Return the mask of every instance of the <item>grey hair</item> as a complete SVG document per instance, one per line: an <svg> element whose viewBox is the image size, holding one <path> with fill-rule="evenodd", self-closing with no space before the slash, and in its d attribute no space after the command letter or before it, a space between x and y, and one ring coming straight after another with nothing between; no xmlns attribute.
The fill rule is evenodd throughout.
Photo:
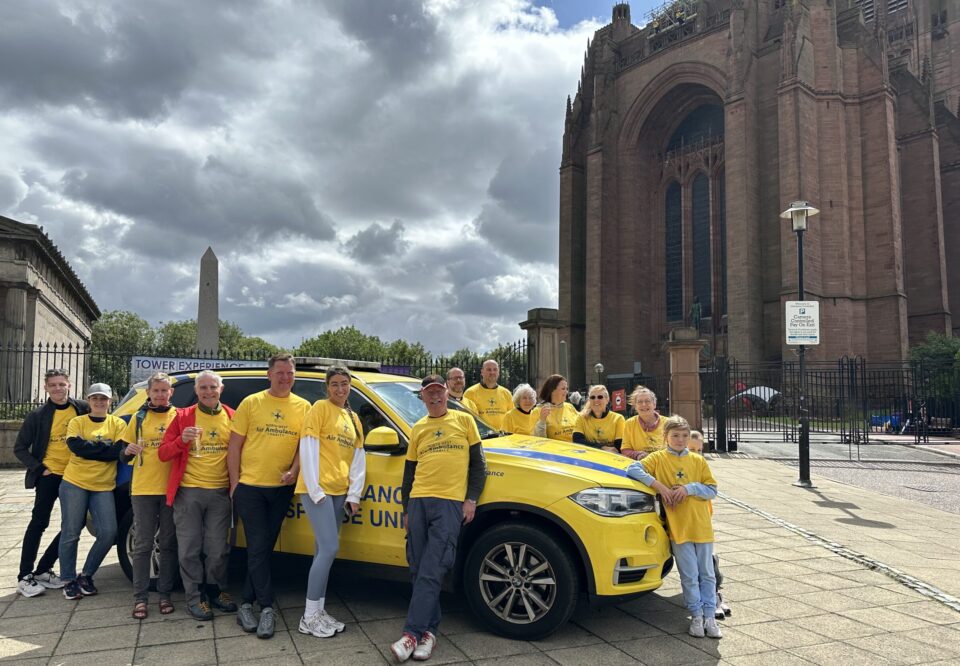
<svg viewBox="0 0 960 666"><path fill-rule="evenodd" d="M203 370L197 374L195 379L195 383L199 382L203 378L211 378L216 381L218 386L223 386L223 381L221 376L215 372L211 370Z"/></svg>
<svg viewBox="0 0 960 666"><path fill-rule="evenodd" d="M519 407L519 401L522 396L529 392L532 396L535 403L536 402L537 396L536 390L530 385L524 382L516 387L513 392L513 402L516 407Z"/></svg>

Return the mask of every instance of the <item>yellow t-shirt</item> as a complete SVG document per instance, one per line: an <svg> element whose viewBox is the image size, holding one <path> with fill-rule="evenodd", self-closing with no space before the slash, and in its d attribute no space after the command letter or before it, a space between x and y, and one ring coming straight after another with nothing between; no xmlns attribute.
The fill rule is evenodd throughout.
<svg viewBox="0 0 960 666"><path fill-rule="evenodd" d="M475 414L479 412L476 404L469 398L464 395L458 398L450 394L450 398L455 401L459 402L466 408Z"/></svg>
<svg viewBox="0 0 960 666"><path fill-rule="evenodd" d="M548 438L562 441L571 442L579 414L572 404L564 402L560 408L553 407L546 419L546 435Z"/></svg>
<svg viewBox="0 0 960 666"><path fill-rule="evenodd" d="M54 474L62 476L72 454L66 443L68 423L77 415L75 408L68 402L65 407L55 409L47 448L42 461L43 465Z"/></svg>
<svg viewBox="0 0 960 666"><path fill-rule="evenodd" d="M141 425L141 437L144 448L141 454L133 458L130 463L133 467L133 477L131 487L131 495L166 495L167 484L172 461L163 462L158 458L158 451L168 426L176 416L176 409L172 407L164 412L148 410ZM134 413L127 424L122 439L128 443L136 443L136 413Z"/></svg>
<svg viewBox="0 0 960 666"><path fill-rule="evenodd" d="M363 447L362 427L356 414L339 407L328 400L318 400L306 415L303 425L302 436L310 436L319 440L319 484L324 493L330 495L345 495L349 487L349 472L356 450ZM295 492L299 494L308 492L301 469Z"/></svg>
<svg viewBox="0 0 960 666"><path fill-rule="evenodd" d="M308 401L292 393L287 398L278 398L269 394L268 389L249 396L243 400L234 415L231 425L232 431L246 438L242 449L240 467L240 482L247 485L263 487L278 487L282 485L281 477L291 466L296 455L304 418L311 406Z"/></svg>
<svg viewBox="0 0 960 666"><path fill-rule="evenodd" d="M180 485L184 487L211 489L229 488L229 478L226 458L231 428L230 418L224 408L216 415L208 414L197 408L195 415L195 426L203 429L199 447L194 442L190 449L183 477Z"/></svg>
<svg viewBox="0 0 960 666"><path fill-rule="evenodd" d="M413 427L406 459L418 463L410 498L429 497L462 501L466 498L470 453L470 447L480 444L479 432L474 418L468 414L451 410L441 417L424 416Z"/></svg>
<svg viewBox="0 0 960 666"><path fill-rule="evenodd" d="M502 421L505 414L514 408L511 391L499 385L492 389L486 387L481 383L477 383L466 390L463 397L471 399L477 408L475 412L483 420L498 430L502 429Z"/></svg>
<svg viewBox="0 0 960 666"><path fill-rule="evenodd" d="M587 442L596 447L607 446L613 446L616 439L623 439L625 419L620 413L609 411L601 418L597 418L591 413L586 416L579 415L573 431L583 435Z"/></svg>
<svg viewBox="0 0 960 666"><path fill-rule="evenodd" d="M539 417L539 408L535 407L529 414L525 414L519 408L515 408L509 411L504 417L501 427L502 432L525 435L533 435L534 429Z"/></svg>
<svg viewBox="0 0 960 666"><path fill-rule="evenodd" d="M116 486L117 461L102 461L90 460L71 453L71 457L63 473L63 480L85 490L93 492L112 491ZM87 441L108 442L119 442L122 438L127 425L121 418L108 414L102 421L88 415L83 415L70 420L67 429L67 439L76 437Z"/></svg>
<svg viewBox="0 0 960 666"><path fill-rule="evenodd" d="M662 450L665 446L664 434L665 418L660 415L657 427L648 433L639 422L639 416L634 416L626 420L624 425L622 449L628 449L651 452Z"/></svg>
<svg viewBox="0 0 960 666"><path fill-rule="evenodd" d="M716 486L716 482L705 459L697 453L689 453L679 456L667 449L662 449L647 456L640 461L645 470L666 486L670 487L696 482ZM712 512L711 502L695 496L689 496L678 505L666 507L666 516L671 540L676 543L710 543L714 541L711 516Z"/></svg>

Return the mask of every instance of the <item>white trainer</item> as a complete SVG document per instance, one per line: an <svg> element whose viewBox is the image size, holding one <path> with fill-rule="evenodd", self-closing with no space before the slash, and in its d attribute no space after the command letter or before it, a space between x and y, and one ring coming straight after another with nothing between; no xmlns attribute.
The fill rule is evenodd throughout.
<svg viewBox="0 0 960 666"><path fill-rule="evenodd" d="M34 575L34 580L45 588L48 589L60 589L64 587L64 582L51 570L47 572Z"/></svg>
<svg viewBox="0 0 960 666"><path fill-rule="evenodd" d="M18 582L17 590L23 597L34 597L42 594L45 592L46 588L36 581L33 575L28 575Z"/></svg>
<svg viewBox="0 0 960 666"><path fill-rule="evenodd" d="M692 619L688 632L692 637L704 637L704 619L702 615L692 617Z"/></svg>
<svg viewBox="0 0 960 666"><path fill-rule="evenodd" d="M336 633L334 629L324 622L319 612L309 617L303 616L300 620L298 628L300 633L311 635L318 637L325 638L331 637Z"/></svg>
<svg viewBox="0 0 960 666"><path fill-rule="evenodd" d="M717 623L715 618L706 618L704 622L704 629L706 636L714 639L718 639L722 638L722 633Z"/></svg>
<svg viewBox="0 0 960 666"><path fill-rule="evenodd" d="M337 633L343 632L345 628L345 624L337 620L324 610L320 610L318 614L323 622L330 627Z"/></svg>
<svg viewBox="0 0 960 666"><path fill-rule="evenodd" d="M436 636L430 632L426 631L422 636L417 646L413 652L412 658L417 661L423 661L429 659L433 651L437 641Z"/></svg>
<svg viewBox="0 0 960 666"><path fill-rule="evenodd" d="M401 638L391 645L391 651L397 661L400 663L407 661L417 647L417 641L414 636L408 633L404 633Z"/></svg>

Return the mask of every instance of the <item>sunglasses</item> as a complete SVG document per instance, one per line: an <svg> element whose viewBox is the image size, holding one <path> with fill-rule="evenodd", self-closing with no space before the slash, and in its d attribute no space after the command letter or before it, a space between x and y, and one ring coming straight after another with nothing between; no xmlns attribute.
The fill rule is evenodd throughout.
<svg viewBox="0 0 960 666"><path fill-rule="evenodd" d="M597 395L593 396L589 396L589 399L594 400L601 400L605 398L605 396L601 395Z"/></svg>

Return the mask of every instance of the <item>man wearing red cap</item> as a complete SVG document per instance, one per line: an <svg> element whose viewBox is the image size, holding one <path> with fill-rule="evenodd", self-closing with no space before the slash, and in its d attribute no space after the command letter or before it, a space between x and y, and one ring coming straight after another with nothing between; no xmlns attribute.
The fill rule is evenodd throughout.
<svg viewBox="0 0 960 666"><path fill-rule="evenodd" d="M486 478L486 466L476 421L469 413L447 409L448 392L444 378L431 374L422 381L421 397L429 413L413 427L407 452L401 495L407 532L407 557L413 579L413 591L402 637L390 647L397 661L406 661L411 655L417 660L429 659L435 644L440 615L439 597L443 578L455 561L460 526L472 521Z"/></svg>

